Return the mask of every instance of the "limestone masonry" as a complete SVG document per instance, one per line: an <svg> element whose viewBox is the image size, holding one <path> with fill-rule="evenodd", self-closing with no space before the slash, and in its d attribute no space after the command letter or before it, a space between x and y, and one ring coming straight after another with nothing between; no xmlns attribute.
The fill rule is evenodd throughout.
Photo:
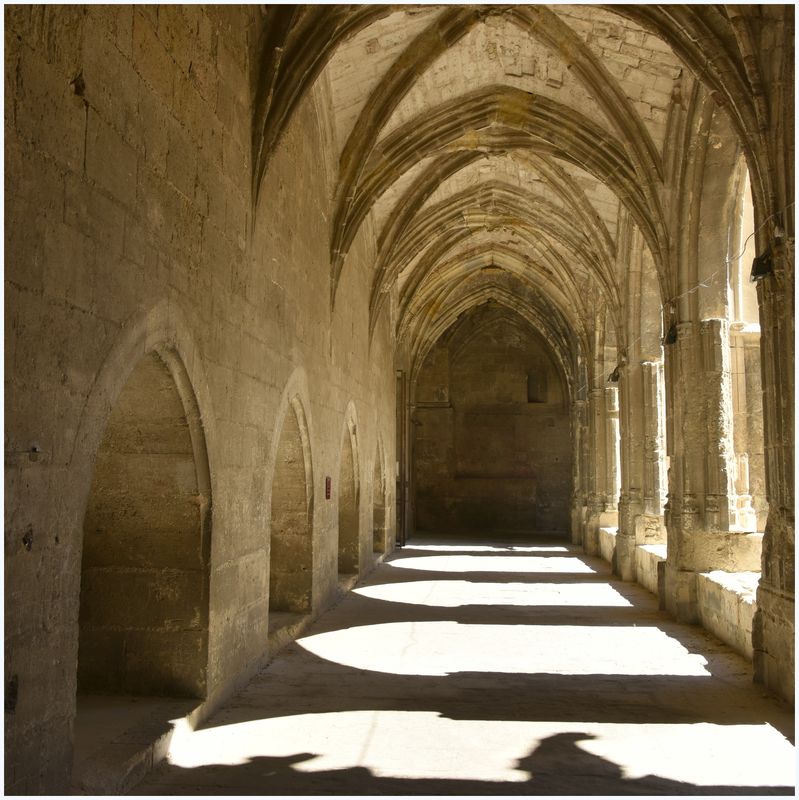
<svg viewBox="0 0 799 800"><path fill-rule="evenodd" d="M624 5L11 6L5 6L5 785L7 794L61 794L73 788L82 698L136 696L190 700L192 726L209 717L309 623L414 534L552 535L609 560L617 577L644 584L677 621L702 624L752 661L752 678L790 704L794 690L794 14L790 5ZM142 770L164 756L152 745Z"/></svg>

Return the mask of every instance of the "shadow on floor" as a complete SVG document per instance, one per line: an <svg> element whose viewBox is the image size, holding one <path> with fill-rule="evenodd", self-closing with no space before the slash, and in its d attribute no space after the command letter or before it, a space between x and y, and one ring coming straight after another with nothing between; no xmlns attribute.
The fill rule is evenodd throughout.
<svg viewBox="0 0 799 800"><path fill-rule="evenodd" d="M561 584L606 584L629 605L424 605L352 594L314 624L311 635L396 623L444 622L467 626L574 627L655 628L682 645L687 653L702 655L708 674L582 674L547 672L454 671L447 674L401 674L363 669L316 655L298 640L202 727L206 730L242 723L304 715L357 711L427 712L453 720L573 723L578 730L546 736L518 765L521 781L398 778L378 775L363 767L307 772L316 754L299 752L287 757L258 756L238 766L213 764L192 768L164 765L136 790L148 794L427 795L793 795L793 787L701 786L652 775L628 779L618 764L587 751L581 744L595 737L580 725L611 723L640 725L642 732L651 724L770 725L793 742L793 717L788 707L751 683L751 665L698 627L681 625L657 609L657 600L642 588L613 578L602 559L585 556L572 546L561 556L590 567L594 572L546 572L515 572L466 569L460 572L420 568L427 557L487 555L466 550L426 550L409 546L360 583L360 588L449 581L471 584L551 584L546 601ZM507 549L496 554L508 557L539 557L540 553ZM420 559L410 567L395 565L407 558ZM624 655L619 653L617 672L625 672ZM412 742L397 741L398 748L407 747L411 758Z"/></svg>
<svg viewBox="0 0 799 800"><path fill-rule="evenodd" d="M525 780L508 782L425 778L415 779L377 776L364 767L314 772L301 771L295 766L313 760L316 756L310 753L299 753L284 757L257 757L240 766L209 765L193 769L171 767L154 774L148 786L138 788L139 794L160 795L178 794L293 795L444 795L457 796L480 795L570 795L574 796L599 795L794 795L793 787L731 786L703 786L649 775L633 779L625 778L622 769L614 762L588 752L579 746L580 742L595 738L591 733L569 732L545 737L529 755L519 760L516 767L530 776Z"/></svg>
<svg viewBox="0 0 799 800"><path fill-rule="evenodd" d="M312 635L396 622L452 622L463 625L554 626L655 628L704 660L708 675L610 674L557 674L548 672L454 671L444 675L415 675L373 671L322 658L304 648L301 639L291 645L237 697L226 706L226 712L209 720L203 728L300 714L371 710L428 711L452 719L634 723L688 723L700 720L729 726L767 722L793 743L795 719L787 705L751 683L751 665L699 627L680 624L657 608L657 599L638 586L611 577L606 563L597 558L585 556L574 550L567 555L600 571L593 573L509 573L441 572L391 567L390 563L366 578L359 586L363 588L420 581L449 581L546 584L567 579L569 583L600 582L612 587L630 606L466 605L451 607L405 603L354 594L313 624ZM391 558L395 562L409 556L409 547ZM434 551L425 551L428 556L442 555Z"/></svg>

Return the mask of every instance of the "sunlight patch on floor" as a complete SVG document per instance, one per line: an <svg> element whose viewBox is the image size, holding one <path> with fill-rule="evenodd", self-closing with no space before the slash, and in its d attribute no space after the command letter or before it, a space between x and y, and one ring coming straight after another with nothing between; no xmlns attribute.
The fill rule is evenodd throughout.
<svg viewBox="0 0 799 800"><path fill-rule="evenodd" d="M445 608L469 606L528 606L532 607L551 606L586 607L632 607L631 603L609 584L603 583L562 584L492 583L474 583L464 580L430 581L423 580L399 583L377 584L358 587L353 590L354 594L382 601Z"/></svg>
<svg viewBox="0 0 799 800"><path fill-rule="evenodd" d="M533 616L529 625L460 624L450 621L398 622L365 625L302 637L296 644L320 658L358 669L405 675L442 676L459 672L483 672L574 675L602 674L708 676L705 657L689 653L679 642L655 627L555 625L535 626Z"/></svg>
<svg viewBox="0 0 799 800"><path fill-rule="evenodd" d="M793 786L793 749L784 737L768 725L664 724L615 724L590 722L453 720L431 712L417 712L361 710L288 716L226 724L175 737L168 758L173 765L189 768L212 764L237 766L259 757L291 760L293 770L308 773L364 767L377 777L390 777L521 782L570 770L576 777L586 774L635 780L649 776L706 786ZM413 757L408 757L411 742Z"/></svg>
<svg viewBox="0 0 799 800"><path fill-rule="evenodd" d="M403 569L467 574L471 572L519 573L532 574L561 573L571 573L578 574L595 573L595 570L578 558L554 556L548 557L529 555L493 555L489 556L471 555L435 555L431 556L403 557L386 563L389 567Z"/></svg>
<svg viewBox="0 0 799 800"><path fill-rule="evenodd" d="M493 545L455 544L451 545L433 544L415 544L405 545L400 552L404 553L417 551L428 552L461 553L478 552L549 553L568 553L570 549L565 546L551 545Z"/></svg>

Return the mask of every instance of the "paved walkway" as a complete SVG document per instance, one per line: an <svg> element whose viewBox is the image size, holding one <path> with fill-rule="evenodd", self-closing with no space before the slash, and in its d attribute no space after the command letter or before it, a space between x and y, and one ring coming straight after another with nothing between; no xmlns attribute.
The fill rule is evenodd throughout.
<svg viewBox="0 0 799 800"><path fill-rule="evenodd" d="M611 578L606 564L560 542L485 544L426 539L414 541L368 577L335 608L323 616L202 729L175 742L172 762L156 770L134 792L138 794L550 795L625 794L794 794L793 715L751 683L751 665L697 627L679 625L657 609L656 599L640 587Z"/></svg>

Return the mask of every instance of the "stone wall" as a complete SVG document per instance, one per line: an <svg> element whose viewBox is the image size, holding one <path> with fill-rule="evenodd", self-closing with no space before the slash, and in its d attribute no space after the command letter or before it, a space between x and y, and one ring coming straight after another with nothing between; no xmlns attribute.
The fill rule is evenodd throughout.
<svg viewBox="0 0 799 800"><path fill-rule="evenodd" d="M458 324L431 349L420 371L415 391L414 470L417 529L460 532L464 531L567 532L571 486L571 453L570 424L561 381L545 342L527 325L504 311L483 309Z"/></svg>
<svg viewBox="0 0 799 800"><path fill-rule="evenodd" d="M209 523L206 695L209 709L245 679L267 658L271 488L284 417L299 406L307 422L312 530L313 613L330 603L336 584L337 482L345 414L356 421L360 490L361 569L374 563L371 533L372 481L375 453L394 463L394 375L387 319L381 319L370 344L368 334L369 241L353 248L344 267L335 310L330 309L329 219L335 162L330 145L327 88L321 80L304 99L269 165L257 207L253 211L250 142L252 52L260 20L256 7L50 7L8 7L5 12L6 274L6 790L11 793L62 793L68 788L75 704L83 525L98 449L118 398L136 365L156 347L173 354L172 373L188 415L196 397L195 470L199 450L207 455ZM324 500L325 476L333 476L332 500ZM386 526L394 525L391 498Z"/></svg>

